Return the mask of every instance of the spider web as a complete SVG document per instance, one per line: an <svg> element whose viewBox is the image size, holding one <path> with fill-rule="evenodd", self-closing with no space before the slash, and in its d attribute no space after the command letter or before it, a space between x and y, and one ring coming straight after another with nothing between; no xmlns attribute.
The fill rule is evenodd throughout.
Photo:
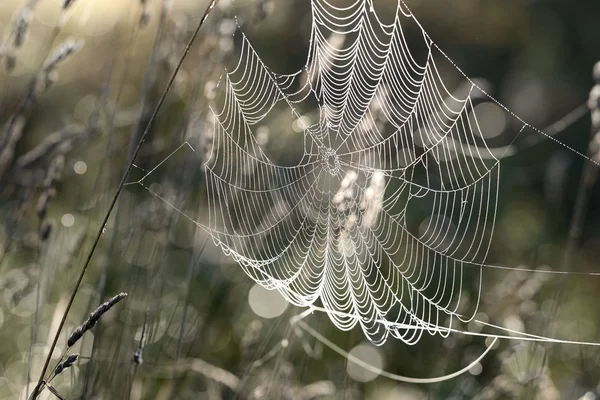
<svg viewBox="0 0 600 400"><path fill-rule="evenodd" d="M382 344L390 335L408 344L418 343L424 332L445 337L454 331L451 320L472 321L478 308L483 267L509 268L485 264L496 220L501 157L488 148L477 114L476 99L482 96L496 103L522 127L535 129L510 112L470 79L462 94L450 92L442 77L437 58L446 60L462 74L456 65L436 46L402 1L398 1L393 20L385 23L368 0L356 0L343 7L327 0L311 0L312 26L306 67L294 74L275 74L261 59L245 34L239 28L240 48L235 67L224 74L219 84L224 98L211 111L213 121L212 144L204 164L209 216L205 224L188 218L210 234L214 244L234 259L252 279L266 288L278 290L293 305L326 312L335 326L346 331L358 325L373 344ZM297 142L302 144L302 157L290 166L272 160L256 132L281 108L287 109L295 121ZM405 26L416 27L421 36L420 48L407 40ZM318 107L314 119L302 114L307 104ZM465 288L474 289L477 298L466 301L461 296ZM525 338L540 340L545 338L518 332ZM141 184L152 171L136 183Z"/></svg>
<svg viewBox="0 0 600 400"><path fill-rule="evenodd" d="M238 66L226 75L224 107L215 114L215 151L206 163L206 178L211 214L210 229L215 243L236 260L250 277L265 287L279 290L290 303L303 307L311 306L319 299L335 326L346 331L358 324L373 343L383 343L389 334L411 344L417 342L424 331L446 334L442 321L448 315L467 320L472 317L458 314L466 264L484 260L490 244L485 230L494 224L499 164L490 152L491 163L473 151L480 133L476 121L468 117L473 108L469 95L457 99L445 88L431 55L431 42L424 36L423 41L430 51L422 63L412 57L402 30L402 19L412 17L401 5L392 24L383 24L368 2L358 1L346 8L338 8L327 2L313 1L311 47L304 72L292 75L276 75L265 66L243 33ZM264 120L278 102L284 102L303 125L304 153L299 165L284 167L274 164L256 142L252 128ZM428 205L429 224L420 232L412 232L407 221L415 202ZM318 120L308 125L294 106L310 97L320 107ZM373 108L380 112L384 126L377 126ZM452 220L455 229L448 229Z"/></svg>

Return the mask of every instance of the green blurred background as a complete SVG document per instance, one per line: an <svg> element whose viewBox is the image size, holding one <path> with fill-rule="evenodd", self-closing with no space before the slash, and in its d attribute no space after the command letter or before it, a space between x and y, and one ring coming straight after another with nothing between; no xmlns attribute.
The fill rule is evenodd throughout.
<svg viewBox="0 0 600 400"><path fill-rule="evenodd" d="M56 379L54 386L67 398L156 398L167 399L266 398L308 398L309 385L320 381L325 398L356 399L486 398L593 399L600 395L600 353L595 346L537 345L506 339L467 374L439 384L409 386L364 370L307 336L298 337L289 326L289 319L303 310L286 307L279 295L259 288L189 220L139 185L128 185L123 192L67 320L66 335L98 304L121 290L130 294L122 306L108 315L75 349L83 355L79 363ZM0 67L0 118L5 125L17 114L24 114L24 131L0 180L0 214L5 224L0 229L0 399L24 398L28 381L35 382L70 291L135 144L206 4L193 0L174 0L163 12L161 0L105 2L77 0L65 14L60 0L40 0L33 11L26 41L15 53L16 65L10 72ZM489 92L521 118L539 128L551 127L559 141L585 154L589 140L590 124L589 112L563 128L550 125L584 104L593 85L592 67L600 58L600 2L592 0L453 0L406 1L430 37L470 77L480 79ZM267 65L282 73L302 69L307 54L310 19L308 0L236 0L234 7L224 0L208 18L155 122L128 181L137 181L187 140L195 149L206 147L209 109L215 85L239 43L230 36L233 15L238 15L243 29ZM509 125L491 146L515 146L515 155L503 160L498 221L489 261L502 265L559 270L584 159L529 129L516 137L519 126ZM546 275L505 271L484 271L479 318L503 326L566 339L596 342L600 336L599 278L577 275L553 278ZM426 337L414 347L392 340L377 348L367 343L359 328L346 334L335 330L324 315L312 315L305 322L343 348L388 371L405 376L426 377L448 374L473 361L485 348L484 340L471 336ZM144 183L195 221L206 215L202 178L202 154L183 147ZM572 271L599 272L599 192L594 188L581 242L572 264ZM29 84L53 52L68 38L85 42L82 49L66 58L52 74L54 83L22 111ZM298 149L286 142L290 128L275 131L271 125L268 147L274 159L282 163L298 157ZM0 23L6 43L24 1L5 0L0 3ZM46 216L40 218L40 197L50 189L41 185L51 166L64 156L63 175L53 183ZM144 326L150 331L144 351L144 363L136 369L130 361ZM239 379L237 392L210 375L223 369ZM46 152L24 168L18 168L18 158L41 146ZM462 84L461 76L450 69L442 71L451 88ZM377 7L395 7L396 0L377 0ZM40 232L50 222L53 231L44 241ZM408 31L408 39L418 41L420 32ZM282 339L290 340L290 347L278 349ZM317 355L307 355L305 347L316 347ZM466 324L461 328L477 331L482 327ZM252 366L267 354L268 361ZM63 350L66 336L58 344Z"/></svg>

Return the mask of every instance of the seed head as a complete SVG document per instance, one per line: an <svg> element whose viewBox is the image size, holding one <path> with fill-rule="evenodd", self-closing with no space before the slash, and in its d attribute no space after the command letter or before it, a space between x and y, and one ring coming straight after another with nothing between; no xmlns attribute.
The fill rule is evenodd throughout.
<svg viewBox="0 0 600 400"><path fill-rule="evenodd" d="M8 52L4 54L5 58L5 66L7 71L10 72L15 68L16 64L16 58L13 52Z"/></svg>
<svg viewBox="0 0 600 400"><path fill-rule="evenodd" d="M58 364L55 370L55 376L58 375L64 370L68 368L74 364L77 360L80 354L76 353L70 355L62 362Z"/></svg>
<svg viewBox="0 0 600 400"><path fill-rule="evenodd" d="M102 315L108 311L115 305L120 301L127 296L127 293L120 293L101 305L95 310L92 312L88 318L83 324L76 328L70 336L67 342L68 347L72 347L83 335L87 331L94 327Z"/></svg>
<svg viewBox="0 0 600 400"><path fill-rule="evenodd" d="M40 239L42 242L46 241L50 237L53 227L53 223L50 221L45 221L40 230Z"/></svg>
<svg viewBox="0 0 600 400"><path fill-rule="evenodd" d="M27 7L21 11L17 17L15 22L14 37L13 44L16 49L22 46L27 36L29 26L31 19L31 9Z"/></svg>
<svg viewBox="0 0 600 400"><path fill-rule="evenodd" d="M61 62L65 60L69 56L79 50L83 45L83 40L71 40L69 39L62 43L60 46L47 61L44 68L44 73L48 74Z"/></svg>
<svg viewBox="0 0 600 400"><path fill-rule="evenodd" d="M65 0L63 1L63 5L62 9L64 10L68 10L67 9L72 6L75 0Z"/></svg>

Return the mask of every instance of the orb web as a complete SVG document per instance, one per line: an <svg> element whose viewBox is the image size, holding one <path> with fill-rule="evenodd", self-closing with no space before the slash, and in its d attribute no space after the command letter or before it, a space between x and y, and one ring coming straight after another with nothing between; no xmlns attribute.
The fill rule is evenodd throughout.
<svg viewBox="0 0 600 400"><path fill-rule="evenodd" d="M586 156L523 121L464 75L451 59L436 46L402 0L383 18L370 0L347 1L343 7L330 0L311 0L311 33L305 66L293 74L280 74L266 66L241 27L235 31L240 44L233 68L224 72L218 84L222 96L211 108L210 149L203 153L208 215L207 221L192 221L209 234L214 244L241 266L245 273L264 288L277 290L293 305L326 312L334 325L344 331L359 326L372 343L380 345L391 336L415 345L425 332L444 337L455 331L453 320L472 321L478 309L483 268L514 269L486 263L497 216L501 154L488 147L486 138L499 135L498 127L481 127L477 113L493 109L497 122L512 118L521 132L528 127L589 160ZM295 119L292 125L276 124L275 140L291 138L302 146L301 157L291 165L283 163L267 151L262 130L283 109ZM572 343L519 332L479 321L487 327L503 331L504 335L479 334L497 337L517 336L523 339ZM451 90L443 77L441 61L467 80L460 90ZM320 340L325 340L303 323L304 329ZM465 299L464 292L475 292L475 298ZM482 97L490 103L477 108ZM317 108L310 117L304 110ZM407 38L408 30L419 39Z"/></svg>
<svg viewBox="0 0 600 400"><path fill-rule="evenodd" d="M413 56L402 27L414 21L409 11L398 2L393 22L383 23L369 1L357 1L343 8L326 1L312 1L312 21L310 47L305 68L295 74L281 75L268 69L242 31L238 64L223 76L224 100L214 111L214 146L206 165L206 185L209 198L210 220L207 226L216 245L234 258L251 278L267 288L279 290L290 303L303 307L320 304L337 327L345 331L359 325L372 342L380 344L390 335L409 343L416 343L424 332L447 334L452 318L470 319L477 306L460 314L460 295L466 279L479 281L478 263L484 262L490 243L489 233L495 221L499 162L480 142L482 135L473 114L472 86L463 97L457 97L446 88L433 58L431 41L422 34L423 58ZM257 142L254 132L276 107L286 107L300 123L303 149L301 161L291 166L276 165ZM306 101L319 107L316 121L307 121L298 110ZM428 224L415 227L410 215L429 215ZM466 263L476 267L466 274Z"/></svg>

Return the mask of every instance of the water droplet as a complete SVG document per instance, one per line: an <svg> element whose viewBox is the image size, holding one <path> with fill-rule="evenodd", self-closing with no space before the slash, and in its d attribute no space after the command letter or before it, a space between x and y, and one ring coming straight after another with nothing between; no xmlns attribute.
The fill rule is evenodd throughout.
<svg viewBox="0 0 600 400"><path fill-rule="evenodd" d="M61 218L61 221L62 225L66 227L70 227L74 225L75 219L73 215L69 213L65 213Z"/></svg>

